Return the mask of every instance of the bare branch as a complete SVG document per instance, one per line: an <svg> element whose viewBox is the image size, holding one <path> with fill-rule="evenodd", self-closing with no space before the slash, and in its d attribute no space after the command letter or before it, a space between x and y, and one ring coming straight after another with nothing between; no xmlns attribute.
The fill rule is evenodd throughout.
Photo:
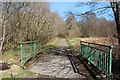
<svg viewBox="0 0 120 80"><path fill-rule="evenodd" d="M91 13L91 12L96 11L101 9L105 9L103 8L107 9L112 7L100 7L102 8L93 9L95 10L88 11L82 14L78 15L75 16L80 16Z"/></svg>

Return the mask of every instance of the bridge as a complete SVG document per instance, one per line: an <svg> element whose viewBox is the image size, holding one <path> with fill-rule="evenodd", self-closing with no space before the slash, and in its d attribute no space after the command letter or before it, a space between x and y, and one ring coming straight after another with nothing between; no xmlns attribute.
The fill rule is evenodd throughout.
<svg viewBox="0 0 120 80"><path fill-rule="evenodd" d="M80 51L78 56L71 55L78 52L71 49L68 45L65 39L62 39L57 42L57 46L52 49L48 52L44 49L44 45L40 43L35 41L23 42L20 43L21 51L21 68L24 68L25 64L31 59L35 58L41 53L47 52L46 53L42 58L38 58L34 63L30 65L28 69L33 72L36 73L47 75L54 76L58 78L91 78L95 79L100 78L111 78L112 76L112 48L115 48L112 46L104 45L100 44L87 42L81 41L80 42Z"/></svg>

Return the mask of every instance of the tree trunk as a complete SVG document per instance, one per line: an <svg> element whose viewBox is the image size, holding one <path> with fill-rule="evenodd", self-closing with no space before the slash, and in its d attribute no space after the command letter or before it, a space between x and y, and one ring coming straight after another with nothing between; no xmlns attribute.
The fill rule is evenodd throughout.
<svg viewBox="0 0 120 80"><path fill-rule="evenodd" d="M115 18L117 30L118 36L118 42L120 47L120 20L119 17L120 19L119 15L120 17L119 12L120 12L119 9L119 5L120 4L116 3L116 11Z"/></svg>
<svg viewBox="0 0 120 80"><path fill-rule="evenodd" d="M120 13L119 9L120 11L119 7L119 3L117 1L115 2L110 2L111 4L112 9L114 13L116 25L118 37L118 42L120 47Z"/></svg>
<svg viewBox="0 0 120 80"><path fill-rule="evenodd" d="M116 22L117 31L118 35L118 41L120 47L120 22L118 23Z"/></svg>
<svg viewBox="0 0 120 80"><path fill-rule="evenodd" d="M5 39L6 27L3 23L2 27L3 25L3 34L1 43L0 48L0 54L4 53L3 52L3 48Z"/></svg>

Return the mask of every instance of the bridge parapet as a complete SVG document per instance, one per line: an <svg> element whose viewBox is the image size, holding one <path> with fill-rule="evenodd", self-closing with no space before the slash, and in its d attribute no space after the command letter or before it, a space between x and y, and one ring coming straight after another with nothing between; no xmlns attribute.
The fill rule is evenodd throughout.
<svg viewBox="0 0 120 80"><path fill-rule="evenodd" d="M109 77L111 77L112 73L111 70L112 72L112 48L114 48L114 46L105 45L94 43L87 42L83 41L80 41L80 55L82 56L95 66L100 70L106 75Z"/></svg>
<svg viewBox="0 0 120 80"><path fill-rule="evenodd" d="M20 57L21 56L20 60L21 58L21 68L23 68L26 62L30 59L34 57L42 51L42 44L40 43L35 42L37 41L31 41L27 42L20 42L21 53Z"/></svg>

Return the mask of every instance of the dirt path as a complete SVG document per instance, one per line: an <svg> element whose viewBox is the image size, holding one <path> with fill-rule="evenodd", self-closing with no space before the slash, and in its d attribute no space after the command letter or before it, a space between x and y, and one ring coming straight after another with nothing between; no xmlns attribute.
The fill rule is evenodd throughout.
<svg viewBox="0 0 120 80"><path fill-rule="evenodd" d="M77 73L73 67L70 57L68 57L68 52L69 48L68 50L68 45L65 40L66 39L60 39L57 46L54 50L51 50L51 53L49 53L41 59L35 63L31 65L29 70L35 73L37 73L45 75L54 76L58 78L85 78L87 77L83 74ZM80 65L81 69L79 70L84 71L85 69L84 67L81 63Z"/></svg>
<svg viewBox="0 0 120 80"><path fill-rule="evenodd" d="M57 45L57 47L68 47L68 45L65 39L60 39Z"/></svg>

